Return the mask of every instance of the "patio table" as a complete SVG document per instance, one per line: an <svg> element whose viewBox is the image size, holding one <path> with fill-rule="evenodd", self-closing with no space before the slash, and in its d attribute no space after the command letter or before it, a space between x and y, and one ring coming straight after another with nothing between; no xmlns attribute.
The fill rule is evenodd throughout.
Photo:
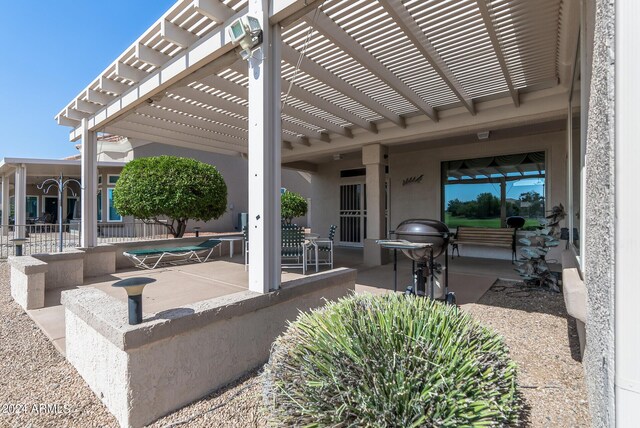
<svg viewBox="0 0 640 428"><path fill-rule="evenodd" d="M216 237L217 240L229 242L229 257L232 258L234 254L234 243L237 241L242 241L243 251L244 249L244 237L239 235L237 236ZM221 257L222 251L222 246L220 246L219 254Z"/></svg>
<svg viewBox="0 0 640 428"><path fill-rule="evenodd" d="M318 257L319 256L318 251L318 246L316 241L319 237L319 234L311 233L305 233L305 244L309 246L313 246L314 250L315 264L316 272L320 271L319 270Z"/></svg>

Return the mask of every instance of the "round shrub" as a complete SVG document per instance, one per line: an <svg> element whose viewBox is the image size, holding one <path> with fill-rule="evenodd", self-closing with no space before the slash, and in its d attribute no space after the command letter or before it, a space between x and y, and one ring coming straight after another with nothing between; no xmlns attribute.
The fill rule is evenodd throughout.
<svg viewBox="0 0 640 428"><path fill-rule="evenodd" d="M382 296L360 295L345 298L308 313L301 314L275 342L265 372L265 399L271 422L277 425L294 426L344 426L399 427L422 426L452 427L467 426L503 426L517 423L520 406L516 384L516 368L501 337L476 322L457 308L427 299L388 293Z"/></svg>
<svg viewBox="0 0 640 428"><path fill-rule="evenodd" d="M281 195L281 217L285 223L290 224L293 218L305 216L308 208L306 199L299 194L289 191L284 191Z"/></svg>

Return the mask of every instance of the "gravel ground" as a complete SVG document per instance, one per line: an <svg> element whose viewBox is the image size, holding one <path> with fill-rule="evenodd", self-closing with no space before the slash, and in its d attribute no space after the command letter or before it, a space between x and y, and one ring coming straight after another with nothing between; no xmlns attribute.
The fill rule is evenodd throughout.
<svg viewBox="0 0 640 428"><path fill-rule="evenodd" d="M117 426L115 419L106 409L73 368L58 352L35 324L11 298L9 288L9 273L8 264L4 261L0 261L0 361L0 407L0 427L94 427Z"/></svg>
<svg viewBox="0 0 640 428"><path fill-rule="evenodd" d="M512 357L519 367L519 381L524 400L525 413L523 426L542 427L589 427L590 421L586 393L583 367L579 359L580 353L575 321L567 316L562 294L535 290L528 292L515 287L515 282L499 281L475 304L464 305L464 308L483 324L492 328L504 337Z"/></svg>
<svg viewBox="0 0 640 428"><path fill-rule="evenodd" d="M562 295L536 291L529 293L514 293L514 283L498 282L478 303L463 306L472 315L504 336L514 359L519 365L519 377L525 405L524 426L539 427L585 427L590 425L583 375L582 365L575 359L579 354L575 323L567 318ZM31 320L10 297L7 264L0 261L0 295L1 339L0 356L3 362L0 369L0 427L104 427L117 426L116 421L70 365L57 352ZM259 372L253 372L233 384L155 422L151 427L265 427L265 421L261 405L261 388ZM41 409L40 405L50 405Z"/></svg>

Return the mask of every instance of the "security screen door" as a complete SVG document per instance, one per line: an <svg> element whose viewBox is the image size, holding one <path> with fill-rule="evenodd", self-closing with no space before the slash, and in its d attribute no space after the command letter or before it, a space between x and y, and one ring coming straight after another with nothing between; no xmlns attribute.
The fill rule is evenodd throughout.
<svg viewBox="0 0 640 428"><path fill-rule="evenodd" d="M366 184L362 183L354 183L350 184L340 184L340 213L339 236L339 244L345 246L352 246L361 247L366 237Z"/></svg>

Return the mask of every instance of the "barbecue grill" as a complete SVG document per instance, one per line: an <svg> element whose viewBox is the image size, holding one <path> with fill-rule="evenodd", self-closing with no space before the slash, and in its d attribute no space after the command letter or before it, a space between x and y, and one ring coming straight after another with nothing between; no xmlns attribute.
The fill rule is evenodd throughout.
<svg viewBox="0 0 640 428"><path fill-rule="evenodd" d="M455 295L448 292L448 246L450 235L448 227L440 221L427 219L409 219L400 223L395 232L397 240L383 240L377 241L382 247L394 249L394 289L397 289L397 258L396 251L401 250L403 254L413 261L414 283L407 287L406 293L429 297L446 301L450 303L455 303ZM435 262L435 258L445 253L445 267ZM427 283L429 283L429 288L427 291ZM438 273L440 278L435 277Z"/></svg>

